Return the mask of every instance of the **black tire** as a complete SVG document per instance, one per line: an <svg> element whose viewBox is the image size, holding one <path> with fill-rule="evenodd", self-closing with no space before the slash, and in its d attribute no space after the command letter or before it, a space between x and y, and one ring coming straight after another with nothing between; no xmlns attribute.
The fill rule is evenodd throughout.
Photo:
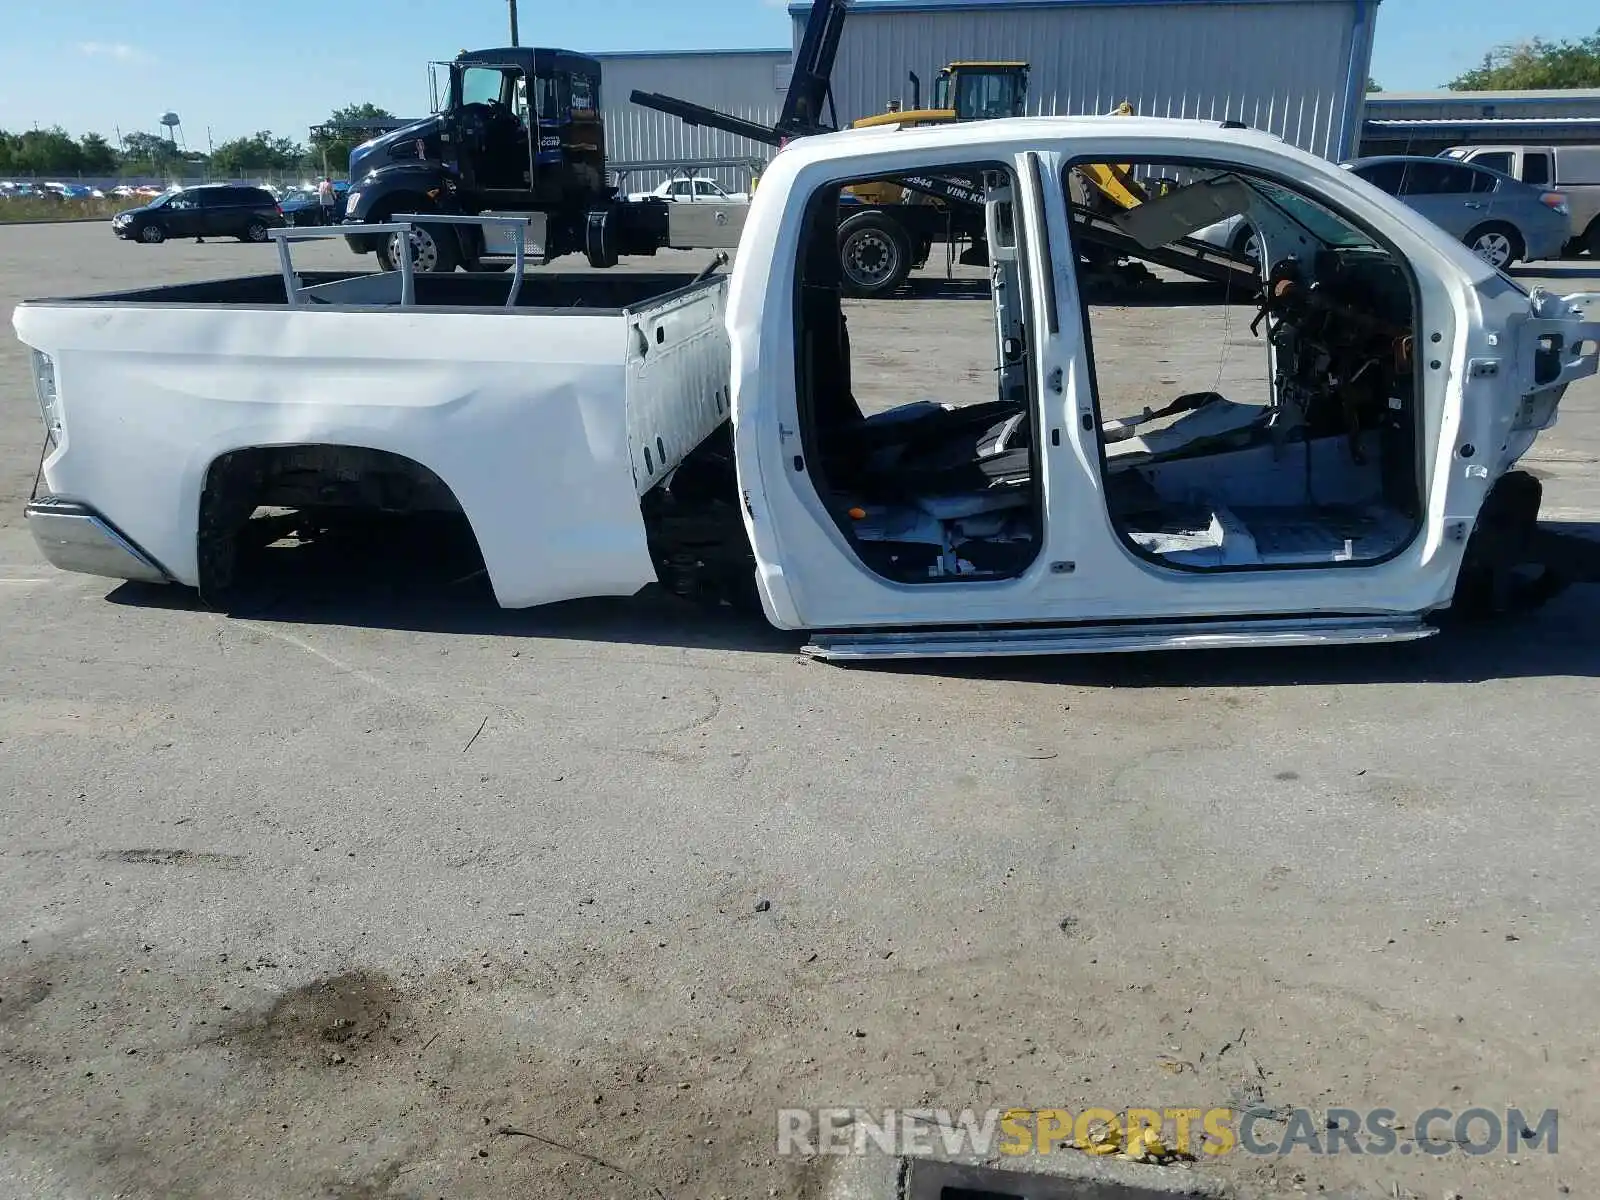
<svg viewBox="0 0 1600 1200"><path fill-rule="evenodd" d="M1592 257L1600 259L1600 216L1597 216L1589 225L1581 240L1581 248L1586 250Z"/></svg>
<svg viewBox="0 0 1600 1200"><path fill-rule="evenodd" d="M265 243L268 239L268 227L264 221L252 220L240 235L240 240L251 243Z"/></svg>
<svg viewBox="0 0 1600 1200"><path fill-rule="evenodd" d="M389 272L398 271L398 264L392 253L393 249L393 239L379 236L374 247L374 255L380 271ZM387 220L387 217L375 217L371 219L373 223L380 223Z"/></svg>
<svg viewBox="0 0 1600 1200"><path fill-rule="evenodd" d="M146 244L158 244L165 240L165 231L157 222L149 222L141 227L137 232L136 236L139 241Z"/></svg>
<svg viewBox="0 0 1600 1200"><path fill-rule="evenodd" d="M1560 590L1564 582L1556 571L1537 561L1538 514L1542 498L1542 483L1528 472L1513 470L1498 480L1482 504L1462 561L1450 607L1440 616L1445 622L1467 623L1536 607Z"/></svg>
<svg viewBox="0 0 1600 1200"><path fill-rule="evenodd" d="M412 246L414 271L448 273L454 271L460 262L459 247L455 234L449 226L435 226L419 225L414 229L410 239ZM399 271L398 246L402 235L396 234L381 239L376 247L376 255L380 269L384 271Z"/></svg>
<svg viewBox="0 0 1600 1200"><path fill-rule="evenodd" d="M1526 249L1522 237L1515 228L1502 222L1487 222L1470 230L1463 240L1464 244L1492 265L1504 269L1523 259ZM1503 252L1504 258L1498 258ZM1493 258L1489 250L1494 252Z"/></svg>
<svg viewBox="0 0 1600 1200"><path fill-rule="evenodd" d="M1258 262L1259 256L1259 240L1253 227L1247 224L1241 224L1234 237L1231 251L1235 257L1248 262ZM1253 241L1256 245L1257 253L1253 256L1249 250Z"/></svg>
<svg viewBox="0 0 1600 1200"><path fill-rule="evenodd" d="M617 224L610 209L598 208L589 211L586 215L584 227L584 247L586 257L591 267L598 270L611 268L617 265L620 255L617 243Z"/></svg>
<svg viewBox="0 0 1600 1200"><path fill-rule="evenodd" d="M197 589L202 603L212 610L225 613L237 608L242 599L240 566L241 534L254 509L259 480L251 474L229 470L228 455L212 467L222 473L216 486L208 485L201 495L197 525Z"/></svg>
<svg viewBox="0 0 1600 1200"><path fill-rule="evenodd" d="M906 281L912 266L912 248L904 228L895 220L878 210L855 214L839 226L837 242L842 285L846 294L858 297L881 297L898 289Z"/></svg>

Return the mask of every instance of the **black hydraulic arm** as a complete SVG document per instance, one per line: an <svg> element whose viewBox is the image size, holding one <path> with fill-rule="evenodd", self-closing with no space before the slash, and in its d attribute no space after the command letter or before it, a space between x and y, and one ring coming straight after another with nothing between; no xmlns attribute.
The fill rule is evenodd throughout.
<svg viewBox="0 0 1600 1200"><path fill-rule="evenodd" d="M715 128L771 146L779 145L782 139L775 129L719 112L711 108L665 95L634 90L630 96L630 102L678 117L687 125Z"/></svg>
<svg viewBox="0 0 1600 1200"><path fill-rule="evenodd" d="M850 0L814 0L795 60L784 104L776 125L768 128L689 101L656 93L632 91L630 102L681 118L686 124L719 129L769 146L779 146L787 139L828 131L831 127L822 120L823 108L832 109L830 78Z"/></svg>
<svg viewBox="0 0 1600 1200"><path fill-rule="evenodd" d="M848 0L814 0L795 60L787 93L776 131L784 138L805 136L829 129L822 119L822 111L830 96L830 80L848 8Z"/></svg>

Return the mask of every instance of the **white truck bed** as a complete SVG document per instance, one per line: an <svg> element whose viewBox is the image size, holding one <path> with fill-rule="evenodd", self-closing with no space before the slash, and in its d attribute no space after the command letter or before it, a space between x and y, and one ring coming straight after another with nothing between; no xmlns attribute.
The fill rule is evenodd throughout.
<svg viewBox="0 0 1600 1200"><path fill-rule="evenodd" d="M522 279L515 307L506 308L508 275L417 275L415 304L399 306L399 277L307 273L292 304L283 276L272 275L20 305L13 318L18 336L33 349L54 439L42 468L47 495L29 507L36 537L51 560L65 569L198 585L197 534L208 471L222 456L258 447L337 446L400 456L436 475L471 523L499 604L518 607L583 596L632 593L655 579L639 499L728 416L730 367L724 319L727 277L656 274L571 275L539 272Z"/></svg>

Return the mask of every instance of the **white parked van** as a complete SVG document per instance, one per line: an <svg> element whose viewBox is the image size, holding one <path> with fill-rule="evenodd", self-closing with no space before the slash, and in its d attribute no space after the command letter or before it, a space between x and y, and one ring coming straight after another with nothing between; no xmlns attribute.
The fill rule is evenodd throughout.
<svg viewBox="0 0 1600 1200"><path fill-rule="evenodd" d="M1585 251L1600 258L1600 146L1481 145L1451 147L1443 155L1499 171L1529 184L1551 188L1566 195L1570 209L1573 240L1569 252Z"/></svg>

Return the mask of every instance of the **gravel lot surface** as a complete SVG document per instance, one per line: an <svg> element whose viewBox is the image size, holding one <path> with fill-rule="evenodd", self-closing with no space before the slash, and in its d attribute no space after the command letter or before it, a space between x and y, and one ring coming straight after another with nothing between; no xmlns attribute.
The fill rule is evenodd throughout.
<svg viewBox="0 0 1600 1200"><path fill-rule="evenodd" d="M1583 584L1514 622L1389 649L1044 660L851 670L803 662L792 637L656 596L503 614L476 597L372 584L292 595L252 620L211 615L182 593L59 574L42 563L22 523L42 437L25 354L8 331L0 343L0 1036L0 1195L19 1197L820 1197L830 1164L775 1155L778 1106L1388 1106L1409 1127L1426 1108L1560 1111L1560 1152L1246 1156L1179 1167L1246 1198L1290 1193L1480 1198L1600 1194L1595 1163L1600 838L1594 818L1600 590ZM0 228L0 313L20 299L271 270L270 246L118 243L98 224ZM854 309L861 390L880 403L990 386L987 305L970 282L925 281L914 299ZM1245 310L1196 309L1179 289L1100 313L1102 378L1135 409L1179 380L1241 381L1260 368ZM1573 389L1527 462L1545 477L1550 514L1575 525L1600 519L1600 383ZM342 267L352 256L335 244L302 251L306 263ZM1561 264L1555 286L1594 291L1577 264Z"/></svg>

